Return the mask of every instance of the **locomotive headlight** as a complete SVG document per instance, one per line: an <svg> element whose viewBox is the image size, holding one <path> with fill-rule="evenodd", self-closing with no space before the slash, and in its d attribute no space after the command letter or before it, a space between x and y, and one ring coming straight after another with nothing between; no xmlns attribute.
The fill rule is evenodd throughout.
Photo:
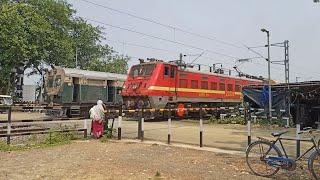
<svg viewBox="0 0 320 180"><path fill-rule="evenodd" d="M126 85L123 85L123 89L126 89Z"/></svg>

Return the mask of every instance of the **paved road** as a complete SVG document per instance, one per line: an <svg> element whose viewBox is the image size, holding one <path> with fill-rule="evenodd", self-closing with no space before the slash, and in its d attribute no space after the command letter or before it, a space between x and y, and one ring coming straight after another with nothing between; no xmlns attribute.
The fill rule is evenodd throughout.
<svg viewBox="0 0 320 180"><path fill-rule="evenodd" d="M247 146L247 127L243 125L237 125L233 124L229 125L213 124L204 123L204 127L203 140L204 146L233 150L244 151ZM199 145L199 132L200 130L198 122L194 121L182 120L184 121L172 121L172 142L184 143L188 144ZM145 139L154 140L165 142L167 141L167 137L168 129L167 121L158 122L145 122L144 126L145 132ZM287 129L272 127L266 128L262 128L256 126L252 128L252 139L255 140L257 136L260 136L272 139L270 135L272 131L278 131L289 130L288 136L294 136L295 129ZM138 126L138 121L122 121L122 129L123 137L128 138L137 138ZM295 154L295 141L289 142L284 142L285 146L287 146L291 154ZM307 148L308 144L304 144L303 148ZM115 122L115 127L117 127L117 122Z"/></svg>

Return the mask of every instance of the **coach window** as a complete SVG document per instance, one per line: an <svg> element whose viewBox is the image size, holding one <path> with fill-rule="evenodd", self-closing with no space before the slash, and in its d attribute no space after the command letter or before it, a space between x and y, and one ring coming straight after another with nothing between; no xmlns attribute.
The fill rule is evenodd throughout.
<svg viewBox="0 0 320 180"><path fill-rule="evenodd" d="M191 88L196 89L198 88L198 81L196 80L191 80Z"/></svg>
<svg viewBox="0 0 320 180"><path fill-rule="evenodd" d="M58 74L55 78L55 83L54 87L58 87L58 89L61 85L61 76L59 75Z"/></svg>
<svg viewBox="0 0 320 180"><path fill-rule="evenodd" d="M171 66L170 73L170 77L173 78L174 78L175 74L175 67L173 66Z"/></svg>
<svg viewBox="0 0 320 180"><path fill-rule="evenodd" d="M167 66L165 66L164 71L164 75L167 76L169 75L169 67Z"/></svg>
<svg viewBox="0 0 320 180"><path fill-rule="evenodd" d="M219 86L219 90L224 91L225 91L225 83L220 83Z"/></svg>
<svg viewBox="0 0 320 180"><path fill-rule="evenodd" d="M208 82L206 81L201 81L201 89L208 89Z"/></svg>

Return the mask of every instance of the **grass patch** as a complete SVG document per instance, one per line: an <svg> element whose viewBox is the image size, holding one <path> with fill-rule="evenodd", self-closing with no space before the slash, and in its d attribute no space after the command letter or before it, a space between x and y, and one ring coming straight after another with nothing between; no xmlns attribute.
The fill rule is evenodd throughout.
<svg viewBox="0 0 320 180"><path fill-rule="evenodd" d="M101 143L102 141L103 143L107 142L114 137L117 133L117 129L114 128L112 131L112 135L110 129L105 130L104 133L103 137L102 137L99 139Z"/></svg>
<svg viewBox="0 0 320 180"><path fill-rule="evenodd" d="M67 144L71 143L72 140L78 139L75 133L76 132L49 132L51 133L47 134L43 137L44 136L31 135L23 144L13 145L7 145L5 141L0 141L0 151L6 152L11 151L15 151L32 149L37 148L43 148Z"/></svg>
<svg viewBox="0 0 320 180"><path fill-rule="evenodd" d="M108 136L104 136L99 139L100 141L100 142L104 143L109 142L110 138Z"/></svg>
<svg viewBox="0 0 320 180"><path fill-rule="evenodd" d="M161 175L161 174L158 170L155 175L155 177L160 177Z"/></svg>

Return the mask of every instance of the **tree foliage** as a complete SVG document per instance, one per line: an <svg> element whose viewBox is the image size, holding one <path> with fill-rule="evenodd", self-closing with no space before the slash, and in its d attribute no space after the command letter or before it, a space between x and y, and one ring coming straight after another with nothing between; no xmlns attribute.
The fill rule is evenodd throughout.
<svg viewBox="0 0 320 180"><path fill-rule="evenodd" d="M127 69L127 62L128 58L114 52L111 47L102 44L103 39L101 27L95 27L79 17L75 17L75 11L70 4L62 0L0 0L0 86L3 90L8 89L8 85L13 75L13 70L22 66L26 69L33 68L36 73L43 75L45 65L54 65L74 68L76 65L76 55L79 67L83 69L105 71L109 71L119 73L126 73Z"/></svg>

